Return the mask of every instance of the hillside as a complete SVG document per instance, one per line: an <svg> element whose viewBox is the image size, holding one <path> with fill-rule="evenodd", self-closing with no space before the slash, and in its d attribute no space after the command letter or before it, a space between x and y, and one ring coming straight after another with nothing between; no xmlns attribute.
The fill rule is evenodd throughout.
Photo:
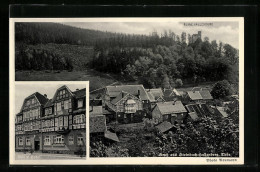
<svg viewBox="0 0 260 172"><path fill-rule="evenodd" d="M22 42L28 44L45 44L49 43L64 44L71 44L84 45L93 46L96 40L105 38L114 37L116 33L97 31L96 30L84 29L78 28L62 24L56 23L36 23L38 22L32 23L19 23L19 22L15 24L15 38L16 42Z"/></svg>
<svg viewBox="0 0 260 172"><path fill-rule="evenodd" d="M54 44L52 43L46 44L30 45L18 44L20 43L16 44L16 59L21 58L19 59L23 58L21 56L20 58L22 50L27 52L25 56L27 56L25 58L31 55L32 57L28 59L32 60L32 58L40 58L41 54L47 54L47 56L56 56L64 61L64 59L68 59L72 63L73 69L78 70L84 69L87 67L86 66L93 56L93 47L89 46L79 45L59 44ZM16 65L16 69L19 69L19 64L17 64L20 60L17 60ZM45 66L46 68L43 68L48 70L51 69L46 66ZM50 62L51 58L49 58ZM38 69L33 69L36 70Z"/></svg>

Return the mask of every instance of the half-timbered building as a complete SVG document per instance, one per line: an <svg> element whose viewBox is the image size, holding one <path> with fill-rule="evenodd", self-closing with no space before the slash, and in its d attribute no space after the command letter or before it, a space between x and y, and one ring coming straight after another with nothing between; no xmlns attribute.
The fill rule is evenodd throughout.
<svg viewBox="0 0 260 172"><path fill-rule="evenodd" d="M77 153L80 148L83 152L85 151L86 137L86 101L85 103L86 95L86 89L81 89L73 92L65 85L57 89L52 99L48 99L46 95L44 96L37 92L27 97L24 102L20 112L16 116L16 123L15 127L16 133L16 143L15 147L16 151L25 151L30 150L54 153Z"/></svg>

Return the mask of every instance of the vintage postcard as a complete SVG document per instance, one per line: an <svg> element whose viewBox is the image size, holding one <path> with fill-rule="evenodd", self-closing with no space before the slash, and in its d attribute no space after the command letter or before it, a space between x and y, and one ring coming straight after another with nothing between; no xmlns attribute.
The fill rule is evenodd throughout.
<svg viewBox="0 0 260 172"><path fill-rule="evenodd" d="M244 163L244 21L243 17L199 18L153 18L18 18L10 18L10 106L10 124L10 164L39 164L128 165L231 165ZM86 88L85 94L79 93L81 97L77 97L77 93ZM38 155L34 161L26 158ZM40 160L48 158L48 163Z"/></svg>

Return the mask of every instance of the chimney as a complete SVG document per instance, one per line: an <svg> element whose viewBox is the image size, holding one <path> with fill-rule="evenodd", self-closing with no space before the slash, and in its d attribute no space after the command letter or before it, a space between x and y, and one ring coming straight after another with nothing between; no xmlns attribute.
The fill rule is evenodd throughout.
<svg viewBox="0 0 260 172"><path fill-rule="evenodd" d="M47 98L47 96L48 95L44 94L44 97Z"/></svg>

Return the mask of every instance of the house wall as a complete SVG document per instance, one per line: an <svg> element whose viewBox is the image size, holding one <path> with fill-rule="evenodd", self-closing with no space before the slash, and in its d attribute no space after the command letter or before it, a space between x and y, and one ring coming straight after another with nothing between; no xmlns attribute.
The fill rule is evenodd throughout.
<svg viewBox="0 0 260 172"><path fill-rule="evenodd" d="M15 140L15 150L18 151L29 151L31 150L35 151L35 141L39 141L39 151L43 152L54 153L68 153L73 154L79 150L80 148L84 151L86 151L86 130L84 129L80 129L78 130L73 130L66 134L60 134L56 132L36 133L36 134L16 135ZM63 135L64 137L64 144L55 144L54 141L54 136L58 136L59 135ZM77 136L83 136L84 142L83 146L79 146L77 142ZM44 140L45 136L50 136L50 145L44 145ZM21 146L18 145L18 138L22 138L23 140L23 145ZM69 144L69 138L71 135L74 139L74 143L73 144ZM30 141L31 145L26 146L26 138L30 138Z"/></svg>

